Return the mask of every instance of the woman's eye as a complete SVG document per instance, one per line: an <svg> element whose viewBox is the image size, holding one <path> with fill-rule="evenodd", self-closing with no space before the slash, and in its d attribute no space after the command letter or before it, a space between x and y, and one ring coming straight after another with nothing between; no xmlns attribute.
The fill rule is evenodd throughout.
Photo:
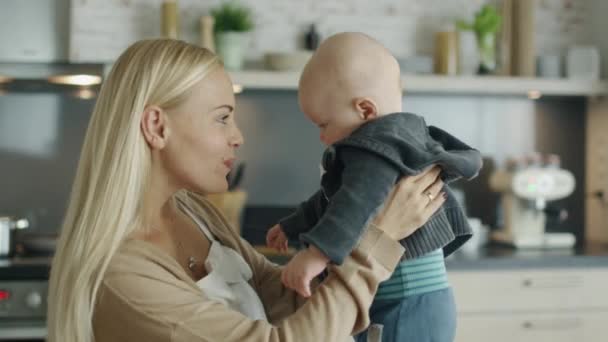
<svg viewBox="0 0 608 342"><path fill-rule="evenodd" d="M230 115L228 114L224 114L226 115L221 115L218 120L222 123L227 123L227 122L230 117Z"/></svg>

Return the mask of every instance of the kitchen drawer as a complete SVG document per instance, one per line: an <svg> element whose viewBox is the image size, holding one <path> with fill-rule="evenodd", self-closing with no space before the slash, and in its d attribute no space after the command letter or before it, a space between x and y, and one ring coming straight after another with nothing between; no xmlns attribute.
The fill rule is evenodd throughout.
<svg viewBox="0 0 608 342"><path fill-rule="evenodd" d="M607 342L608 330L608 311L604 312L595 312L552 314L464 314L458 316L458 324L456 342L554 342Z"/></svg>
<svg viewBox="0 0 608 342"><path fill-rule="evenodd" d="M454 290L457 303L458 311L464 313L554 310L578 308L608 308L608 298L606 286L608 282L608 269L602 269L574 270L570 269L553 269L549 270L465 271L449 272L449 278Z"/></svg>

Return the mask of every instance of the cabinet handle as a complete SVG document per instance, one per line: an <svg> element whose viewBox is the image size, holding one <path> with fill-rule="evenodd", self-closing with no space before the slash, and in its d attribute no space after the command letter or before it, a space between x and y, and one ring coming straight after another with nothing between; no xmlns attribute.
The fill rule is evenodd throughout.
<svg viewBox="0 0 608 342"><path fill-rule="evenodd" d="M583 324L581 319L576 317L571 318L561 318L541 320L527 320L522 323L522 328L525 330L546 330L550 331L561 330L571 330L581 328Z"/></svg>
<svg viewBox="0 0 608 342"><path fill-rule="evenodd" d="M532 288L545 289L549 289L553 288L557 289L562 288L573 288L580 287L583 283L583 279L580 277L573 276L569 277L563 277L555 278L557 277L547 278L525 278L522 282L522 287L532 289Z"/></svg>

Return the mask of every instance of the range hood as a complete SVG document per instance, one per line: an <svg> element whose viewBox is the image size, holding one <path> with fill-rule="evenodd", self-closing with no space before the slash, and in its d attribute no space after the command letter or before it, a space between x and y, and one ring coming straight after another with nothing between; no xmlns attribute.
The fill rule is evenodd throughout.
<svg viewBox="0 0 608 342"><path fill-rule="evenodd" d="M41 62L45 63L67 61L68 57L69 26L70 16L70 0L0 0L0 62Z"/></svg>
<svg viewBox="0 0 608 342"><path fill-rule="evenodd" d="M92 89L98 86L102 81L104 65L100 64L68 63L69 20L70 14L70 0L0 0L0 94L10 92L54 92L67 90Z"/></svg>
<svg viewBox="0 0 608 342"><path fill-rule="evenodd" d="M55 92L89 90L96 91L103 79L104 64L58 63L0 63L0 94L12 92L24 93L33 92Z"/></svg>

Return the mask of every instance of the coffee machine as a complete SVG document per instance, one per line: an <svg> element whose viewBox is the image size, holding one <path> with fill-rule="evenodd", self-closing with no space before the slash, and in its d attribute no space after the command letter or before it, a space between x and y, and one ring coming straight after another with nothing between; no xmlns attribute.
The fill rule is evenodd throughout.
<svg viewBox="0 0 608 342"><path fill-rule="evenodd" d="M560 167L559 156L549 155L545 164L540 163L540 155L534 155L522 163L515 160L508 161L506 169L498 170L490 176L490 188L501 193L502 226L491 234L491 239L496 242L504 243L519 248L566 248L574 246L576 237L571 233L549 233L545 231L547 219L547 202L564 198L572 194L575 188L575 179L572 173Z"/></svg>

